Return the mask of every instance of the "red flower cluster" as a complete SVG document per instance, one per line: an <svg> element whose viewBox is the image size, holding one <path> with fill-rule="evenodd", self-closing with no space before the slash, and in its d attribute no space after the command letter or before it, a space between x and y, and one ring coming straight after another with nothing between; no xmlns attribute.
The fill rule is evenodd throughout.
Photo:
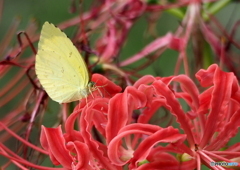
<svg viewBox="0 0 240 170"><path fill-rule="evenodd" d="M224 29L222 19L218 20L213 14L230 4L235 5L233 1L203 0L187 0L171 1L149 0L128 0L124 1L108 0L90 1L89 9L83 9L75 16L58 24L61 30L74 26L76 31L72 40L84 57L90 73L101 73L105 76L94 74L91 80L96 83L97 88L87 99L83 99L70 116L68 116L68 107L76 103L63 104L63 109L52 109L58 116L54 125L64 124L56 128L47 128L42 125L41 138L41 143L44 150L39 146L38 131L40 125L44 124L49 115L47 111L50 107L47 96L35 76L34 66L36 50L33 43L39 39L37 22L32 20L26 29L15 37L20 20L15 20L0 45L1 49L0 74L1 79L0 102L1 115L0 126L1 130L0 155L8 159L2 161L0 169L6 169L12 166L25 170L29 168L40 169L104 169L108 170L121 169L161 169L201 169L201 164L216 170L226 167L212 166L211 162L217 162L221 161L240 163L240 144L235 142L229 146L229 141L237 135L240 124L239 86L236 77L240 80L238 65L238 52L234 49L240 49L240 45L235 38L239 22L235 22L231 16L232 28ZM147 68L153 68L153 63L157 63L169 49L177 51L177 62L173 59L175 55L168 55L171 59L171 64L176 66L170 71L179 76L163 77L145 76L135 82L142 75L141 71ZM222 72L217 65L212 65L206 70L201 70L195 75L201 84L195 84L187 75L195 74L200 68L204 68L212 63L221 63L223 67L233 73ZM163 16L163 12L169 14L179 21L179 25L166 31L162 25L169 24ZM45 167L42 163L42 154L49 155L54 165L60 165L64 168L55 168ZM143 46L127 53L139 40L146 42ZM172 119L164 125L158 122L162 121L167 112ZM130 38L136 28L145 32L139 32L132 43ZM12 136L23 144L7 145L12 142ZM84 8L82 1L78 4L73 1L72 11L76 10L74 4ZM17 37L19 44L12 48L13 42ZM123 86L129 85L123 92L119 86ZM185 75L178 75L182 67ZM33 50L34 55L28 53L29 47ZM239 166L231 167L227 169L239 169ZM114 78L118 86L111 82ZM166 67L158 66L162 71ZM145 21L145 25L137 21ZM171 67L167 62L167 67Z"/></svg>
<svg viewBox="0 0 240 170"><path fill-rule="evenodd" d="M41 143L44 149L47 150L52 161L56 165L60 164L67 169L122 169L125 165L130 169L136 169L140 170L149 169L201 169L201 163L213 169L225 169L222 167L211 167L209 162L217 162L221 161L232 162L237 162L240 154L240 142L224 150L221 150L237 132L240 125L240 90L236 78L233 73L227 73L220 70L216 64L210 66L207 70L200 70L196 75L202 87L209 87L200 94L197 87L191 79L185 75L166 77L161 77L145 76L138 80L133 86L128 86L123 93L120 88L102 76L98 74L93 75L92 81L97 82L98 90L93 92L94 98L90 95L86 102L82 101L68 118L65 125L66 132L63 133L60 126L57 128L50 128L42 127L41 138ZM162 106L177 118L176 119L180 126L181 132L178 129L171 126L165 128L158 125L149 124L150 120L154 115ZM190 110L184 111L178 99L183 99L187 104ZM170 83L180 83L180 90L174 90ZM134 118L138 112L138 118Z"/></svg>

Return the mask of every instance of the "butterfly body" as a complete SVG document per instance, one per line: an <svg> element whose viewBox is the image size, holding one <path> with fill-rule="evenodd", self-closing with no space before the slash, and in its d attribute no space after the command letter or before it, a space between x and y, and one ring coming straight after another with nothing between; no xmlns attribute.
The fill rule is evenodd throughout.
<svg viewBox="0 0 240 170"><path fill-rule="evenodd" d="M89 82L89 74L85 63L83 59L76 48L68 37L58 28L57 28L52 24L45 22L42 29L38 46L38 52L36 56L36 62L35 67L37 76L41 84L51 98L56 101L60 103L67 103L81 99L87 97L93 87L91 82Z"/></svg>

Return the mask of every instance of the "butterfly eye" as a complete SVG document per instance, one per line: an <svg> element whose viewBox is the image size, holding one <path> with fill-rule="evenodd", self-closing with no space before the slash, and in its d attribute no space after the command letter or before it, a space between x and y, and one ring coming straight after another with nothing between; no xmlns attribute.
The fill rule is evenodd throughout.
<svg viewBox="0 0 240 170"><path fill-rule="evenodd" d="M90 88L95 86L97 84L94 82L90 81L88 84L89 89Z"/></svg>

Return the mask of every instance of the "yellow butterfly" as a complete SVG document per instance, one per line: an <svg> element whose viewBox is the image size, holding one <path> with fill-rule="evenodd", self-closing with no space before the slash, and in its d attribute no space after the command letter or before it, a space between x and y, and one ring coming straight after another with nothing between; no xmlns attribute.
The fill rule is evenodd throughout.
<svg viewBox="0 0 240 170"><path fill-rule="evenodd" d="M66 34L52 24L45 22L42 28L39 42L38 47L38 51L36 56L36 60L35 67L37 76L41 84L46 91L49 96L55 101L62 103L67 103L81 99L87 97L89 93L93 90L95 83L89 81L89 75L88 70L84 61L78 51L69 38L67 38Z"/></svg>

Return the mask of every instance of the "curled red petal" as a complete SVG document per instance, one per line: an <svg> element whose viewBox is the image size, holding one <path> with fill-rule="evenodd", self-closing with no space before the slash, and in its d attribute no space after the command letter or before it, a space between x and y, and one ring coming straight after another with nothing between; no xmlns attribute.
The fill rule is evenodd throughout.
<svg viewBox="0 0 240 170"><path fill-rule="evenodd" d="M104 98L95 98L91 104L83 109L80 119L80 126L81 132L84 142L88 147L91 154L94 160L98 162L98 165L96 166L103 167L106 169L109 169L114 170L119 168L111 164L108 158L105 154L106 151L104 150L107 150L107 146L101 144L99 141L95 140L93 136L92 135L93 126L94 118L93 118L95 114L107 114L105 113L101 113L101 108L108 104L108 99ZM102 122L96 122L99 124Z"/></svg>
<svg viewBox="0 0 240 170"><path fill-rule="evenodd" d="M123 94L118 94L113 97L109 102L108 121L106 129L106 136L108 144L111 140L113 138L117 135L118 131L128 123L126 122L131 122L133 110L138 109L145 106L147 101L146 100L146 96L141 92L136 89L136 88L130 86L128 87L127 87Z"/></svg>
<svg viewBox="0 0 240 170"><path fill-rule="evenodd" d="M184 75L178 75L180 76L175 76L170 80L172 81L176 81L180 83L181 89L189 95L191 99L190 104L191 108L196 111L198 109L199 105L199 98L198 100L199 93L198 89L195 84L188 76Z"/></svg>
<svg viewBox="0 0 240 170"><path fill-rule="evenodd" d="M198 80L201 84L201 86L206 87L213 85L213 79L215 71L218 67L216 64L214 64L210 66L209 67L207 70L201 69L195 74L197 75L195 75Z"/></svg>
<svg viewBox="0 0 240 170"><path fill-rule="evenodd" d="M132 158L130 167L135 168L137 167L138 162L140 162L146 159L150 152L153 147L158 143L173 143L177 145L176 143L181 143L185 140L186 136L187 135L180 134L178 130L179 129L174 129L174 128L170 126L171 127L161 129L151 135L141 142L138 147L135 151L134 153L134 157Z"/></svg>
<svg viewBox="0 0 240 170"><path fill-rule="evenodd" d="M145 85L152 84L156 79L156 78L150 75L147 75L142 77L134 83L133 87L138 88L140 87L138 86L145 84Z"/></svg>
<svg viewBox="0 0 240 170"><path fill-rule="evenodd" d="M87 145L81 142L77 141L74 142L69 142L68 141L67 146L69 150L73 150L76 154L77 159L76 157L75 163L72 164L72 169L86 169L90 168L89 165L90 154L89 149Z"/></svg>
<svg viewBox="0 0 240 170"><path fill-rule="evenodd" d="M225 117L226 113L226 108L229 104L231 96L232 90L232 85L234 77L232 73L228 73L221 71L215 64L215 69L211 69L211 65L210 68L206 71L214 71L210 75L214 75L213 80L210 80L214 83L210 105L211 110L210 110L206 123L204 131L204 135L200 144L201 147L205 147L209 142L209 141L212 137L213 134L217 131L218 125L223 119L221 118ZM208 76L210 72L205 72ZM206 77L203 73L201 76Z"/></svg>
<svg viewBox="0 0 240 170"><path fill-rule="evenodd" d="M112 139L108 146L108 154L109 158L113 163L117 165L122 166L128 162L133 155L131 155L131 151L128 152L130 152L128 160L122 160L121 156L127 154L122 152L120 153L119 154L119 149L121 142L122 138L128 135L133 134L142 134L151 135L162 128L158 126L154 125L137 123L135 124L131 124L124 127L120 130L119 134ZM124 151L127 152L129 151Z"/></svg>
<svg viewBox="0 0 240 170"><path fill-rule="evenodd" d="M95 82L98 89L99 90L102 92L103 96L100 97L102 97L115 95L117 93L121 92L121 90L122 90L120 86L118 86L109 80L105 77L99 74L93 74L92 77L92 81Z"/></svg>
<svg viewBox="0 0 240 170"><path fill-rule="evenodd" d="M180 124L182 128L185 132L187 134L188 142L191 144L189 145L194 145L195 141L194 140L193 134L191 130L191 125L188 118L184 112L179 102L176 98L175 95L167 85L160 80L153 82L153 86L155 90L156 94L159 98L161 98L165 99L164 106L170 110L172 114L173 114L176 116L177 120Z"/></svg>
<svg viewBox="0 0 240 170"><path fill-rule="evenodd" d="M64 167L68 169L71 169L72 161L72 159L65 145L65 140L62 133L61 126L60 126L56 128L45 128L43 125L42 128L40 138L40 142L43 148L47 150L49 153L50 157L52 161L55 165L59 165L59 163Z"/></svg>
<svg viewBox="0 0 240 170"><path fill-rule="evenodd" d="M240 109L234 113L230 120L224 127L215 140L213 140L211 144L204 149L208 150L218 150L226 145L227 141L228 143L230 139L236 135L240 126Z"/></svg>

